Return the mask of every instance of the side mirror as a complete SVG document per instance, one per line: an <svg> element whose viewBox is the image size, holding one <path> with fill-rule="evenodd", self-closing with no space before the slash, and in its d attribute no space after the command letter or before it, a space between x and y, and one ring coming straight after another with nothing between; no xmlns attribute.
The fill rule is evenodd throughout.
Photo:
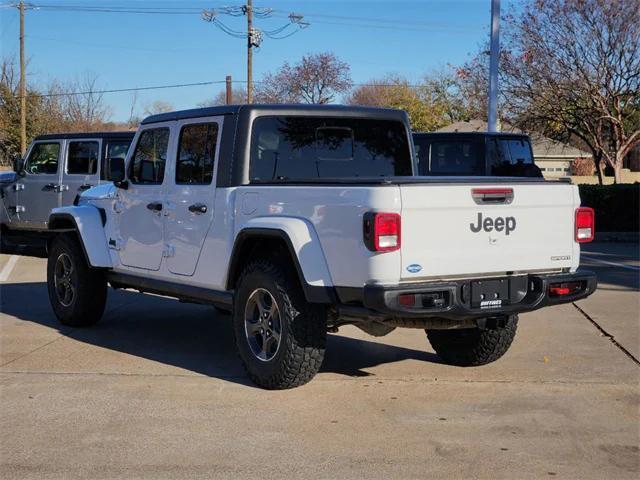
<svg viewBox="0 0 640 480"><path fill-rule="evenodd" d="M108 164L109 178L118 188L122 188L126 189L128 185L126 181L124 180L125 176L125 160L120 157L114 157L109 159Z"/></svg>
<svg viewBox="0 0 640 480"><path fill-rule="evenodd" d="M12 164L12 168L15 173L22 176L25 172L24 171L24 163L25 163L23 158L19 156L16 156L13 161Z"/></svg>

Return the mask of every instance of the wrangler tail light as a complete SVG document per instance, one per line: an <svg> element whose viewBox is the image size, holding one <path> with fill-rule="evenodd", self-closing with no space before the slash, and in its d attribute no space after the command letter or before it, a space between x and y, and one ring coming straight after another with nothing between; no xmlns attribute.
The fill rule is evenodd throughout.
<svg viewBox="0 0 640 480"><path fill-rule="evenodd" d="M575 282L571 282L555 283L550 284L549 289L549 295L552 297L565 296L574 294L580 291L584 288L583 282L579 281Z"/></svg>
<svg viewBox="0 0 640 480"><path fill-rule="evenodd" d="M594 239L595 233L595 214L593 208L581 207L575 210L575 242L582 243L590 242Z"/></svg>
<svg viewBox="0 0 640 480"><path fill-rule="evenodd" d="M368 212L364 215L363 232L363 236L364 242L368 249L375 252L386 252L398 250L401 246L401 218L399 214L395 213Z"/></svg>

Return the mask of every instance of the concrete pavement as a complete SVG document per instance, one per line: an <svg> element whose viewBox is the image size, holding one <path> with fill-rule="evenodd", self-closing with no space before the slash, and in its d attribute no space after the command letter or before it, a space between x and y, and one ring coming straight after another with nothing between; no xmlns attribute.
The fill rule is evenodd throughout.
<svg viewBox="0 0 640 480"><path fill-rule="evenodd" d="M639 321L637 271L593 261L601 279L600 292L576 306L565 305L523 315L514 345L502 360L481 368L458 368L440 364L421 330L398 330L383 338L371 338L351 326L330 337L323 370L309 385L289 391L269 392L254 388L244 375L232 345L229 319L204 306L185 305L159 296L111 291L105 319L93 329L75 330L58 325L47 302L43 260L21 256L0 289L1 302L0 331L0 478L220 478L239 477L286 478L636 478L640 472L640 368L634 359ZM626 266L638 265L632 250L606 244L590 246L595 257ZM10 257L0 256L0 274Z"/></svg>

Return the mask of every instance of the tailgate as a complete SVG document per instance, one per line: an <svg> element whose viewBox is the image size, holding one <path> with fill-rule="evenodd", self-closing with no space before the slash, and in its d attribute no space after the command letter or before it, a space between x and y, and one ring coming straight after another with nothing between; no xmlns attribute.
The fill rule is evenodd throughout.
<svg viewBox="0 0 640 480"><path fill-rule="evenodd" d="M401 185L402 215L401 279L408 280L435 277L453 277L484 274L503 274L507 272L548 271L578 267L579 246L574 241L574 219L579 200L576 187L570 184L541 182L529 184L411 184Z"/></svg>

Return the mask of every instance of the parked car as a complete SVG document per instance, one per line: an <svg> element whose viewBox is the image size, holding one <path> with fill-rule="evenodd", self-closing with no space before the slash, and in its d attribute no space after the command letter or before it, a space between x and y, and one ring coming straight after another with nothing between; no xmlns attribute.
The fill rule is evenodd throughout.
<svg viewBox="0 0 640 480"><path fill-rule="evenodd" d="M595 274L578 270L581 243L594 238L593 210L581 208L577 186L539 178L415 177L413 147L406 113L397 110L331 106L246 105L207 108L154 115L143 120L125 164L120 158L111 161L113 184L104 184L83 192L76 206L55 208L47 225L56 234L50 242L47 270L48 293L54 313L64 325L80 327L96 324L104 313L108 285L175 297L182 301L212 304L231 313L236 347L251 379L264 388L290 388L310 381L322 364L327 333L349 323L380 337L399 327L424 329L437 354L447 363L466 366L490 363L505 354L515 335L519 313L584 298L596 290Z"/></svg>
<svg viewBox="0 0 640 480"><path fill-rule="evenodd" d="M433 133L412 133L418 160L419 175L434 176L500 176L523 177L542 177L542 172L534 163L530 140L528 135L507 133L471 132L437 132Z"/></svg>
<svg viewBox="0 0 640 480"><path fill-rule="evenodd" d="M4 172L0 177L0 194L2 202L0 206L0 224L3 250L9 250L19 245L35 247L37 252L49 235L47 224L51 209L72 204L79 193L101 183L110 182L108 165L111 158L117 157L125 158L128 149L135 132L111 132L93 133L56 134L42 135L35 138L31 144L24 159L17 160L14 164L14 172Z"/></svg>

